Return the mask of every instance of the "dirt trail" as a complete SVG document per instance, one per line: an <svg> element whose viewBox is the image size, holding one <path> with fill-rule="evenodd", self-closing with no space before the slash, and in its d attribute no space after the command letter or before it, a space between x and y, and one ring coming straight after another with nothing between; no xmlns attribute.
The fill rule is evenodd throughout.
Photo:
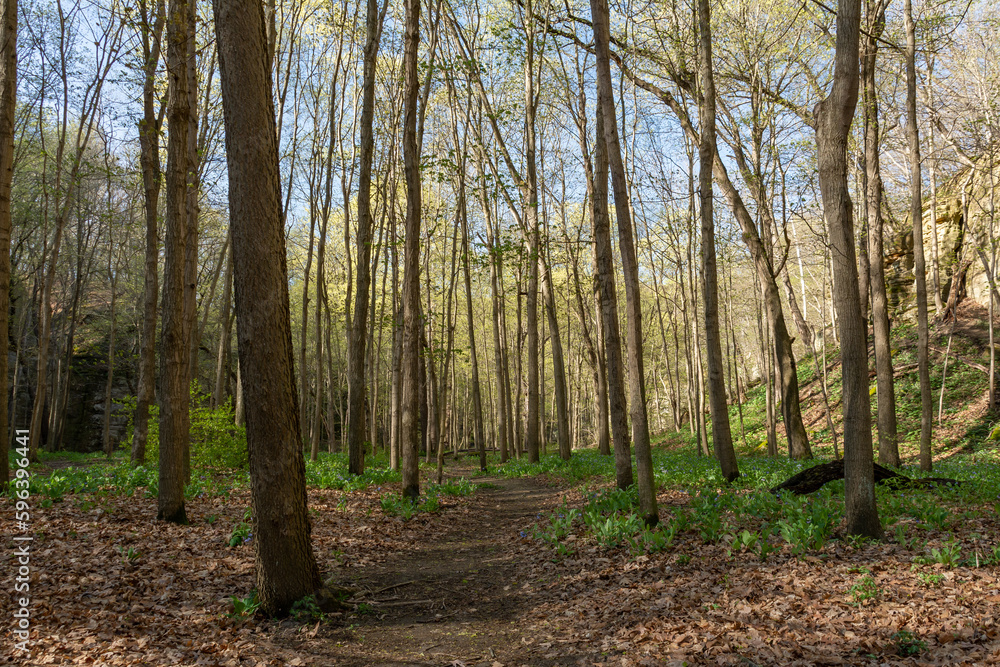
<svg viewBox="0 0 1000 667"><path fill-rule="evenodd" d="M343 570L342 583L360 590L355 599L366 599L367 608L341 625L319 626L312 637L290 622L276 631L271 641L296 650L306 664L390 667L425 665L484 665L491 667L516 665L565 664L528 657L530 649L522 643L521 621L528 606L517 591L523 583L514 546L529 533L538 516L559 504L563 492L535 478L511 479L488 477L475 479L490 486L465 499L441 498L451 508L428 524L427 538L381 564ZM470 471L451 470L453 475Z"/></svg>

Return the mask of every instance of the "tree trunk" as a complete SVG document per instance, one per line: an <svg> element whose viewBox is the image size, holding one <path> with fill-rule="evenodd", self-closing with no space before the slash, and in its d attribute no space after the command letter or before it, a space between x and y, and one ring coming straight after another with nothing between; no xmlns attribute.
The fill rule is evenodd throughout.
<svg viewBox="0 0 1000 667"><path fill-rule="evenodd" d="M920 465L922 471L930 471L932 467L931 434L933 412L929 370L928 345L928 325L926 275L923 243L920 147L916 108L915 31L910 0L904 0L904 16L906 36L906 84L907 128L911 184L910 214L912 223L918 342L917 347L921 404Z"/></svg>
<svg viewBox="0 0 1000 667"><path fill-rule="evenodd" d="M859 0L840 0L837 17L835 68L831 93L816 106L816 125L820 183L825 216L829 227L835 279L838 287L834 294L839 320L843 382L846 522L848 534L879 538L882 533L875 500L870 405L868 377L866 324L861 317L852 209L847 177L847 150L850 128L858 100L859 68L858 60L860 23Z"/></svg>
<svg viewBox="0 0 1000 667"><path fill-rule="evenodd" d="M659 520L656 499L646 407L641 314L641 296L639 287L637 259L626 178L619 142L611 80L609 54L609 21L608 6L605 0L591 0L594 27L597 73L598 101L605 114L604 133L612 178L619 235L619 245L623 266L628 318L627 324L630 397L630 414L632 425L632 437L636 454L640 511L647 525L655 525Z"/></svg>
<svg viewBox="0 0 1000 667"><path fill-rule="evenodd" d="M157 518L176 523L187 523L184 496L186 450L189 442L189 386L190 352L185 304L186 253L189 236L187 232L188 139L190 107L188 101L188 20L188 0L171 0L168 9L167 31L168 91L168 162L166 172L166 197L164 247L164 272L162 306L163 322L162 326L159 439L159 497Z"/></svg>
<svg viewBox="0 0 1000 667"><path fill-rule="evenodd" d="M405 0L404 56L403 61L405 89L404 102L403 154L406 185L406 208L404 252L403 297L402 387L402 415L400 444L403 496L415 501L419 494L418 453L420 438L420 411L419 366L421 329L420 314L419 254L421 219L421 180L419 170L420 158L416 134L418 83L417 53L419 44L420 0Z"/></svg>
<svg viewBox="0 0 1000 667"><path fill-rule="evenodd" d="M880 165L879 112L875 73L878 39L884 31L886 0L867 0L867 9L869 29L864 39L861 66L863 89L863 106L866 180L867 184L866 200L869 224L869 251L873 329L877 384L877 428L879 443L879 464L899 467L900 463L898 446L893 363L891 356L890 328L883 259L883 229L882 202L883 188Z"/></svg>
<svg viewBox="0 0 1000 667"><path fill-rule="evenodd" d="M3 455L0 464L0 491L7 490L9 475L8 373L10 282L10 249L12 228L11 209L11 188L13 172L14 142L14 131L17 78L17 0L3 0L0 16L0 440L3 444Z"/></svg>
<svg viewBox="0 0 1000 667"><path fill-rule="evenodd" d="M624 490L633 484L634 480L631 463L631 439L629 433L624 390L624 370L621 355L620 329L618 315L616 290L607 195L608 169L607 147L604 138L604 115L603 106L599 104L596 113L596 126L593 198L593 235L596 261L600 308L604 337L604 355L606 360L611 430L614 449L617 487Z"/></svg>
<svg viewBox="0 0 1000 667"><path fill-rule="evenodd" d="M136 466L145 464L148 431L149 409L155 399L156 366L155 362L158 283L158 204L160 188L160 175L159 138L161 118L156 112L155 74L159 61L161 38L165 20L163 0L157 0L155 20L151 26L147 2L143 0L139 3L144 66L143 95L143 117L139 124L140 161L144 191L145 233L145 255L142 333L139 358L139 376L131 455L131 463Z"/></svg>
<svg viewBox="0 0 1000 667"><path fill-rule="evenodd" d="M358 189L357 256L356 292L348 355L349 409L348 419L349 427L348 436L349 474L360 475L364 472L366 416L365 361L367 353L367 333L368 303L371 273L371 239L372 233L371 184L374 143L373 127L374 117L376 61L379 44L380 26L377 0L366 0L366 42L363 61L363 87L360 135L360 163Z"/></svg>
<svg viewBox="0 0 1000 667"><path fill-rule="evenodd" d="M232 253L230 249L225 258L226 265L223 279L224 283L223 287L222 308L220 316L220 327L212 402L213 408L218 408L225 402L229 389L231 342L231 329L233 319L231 315L232 293Z"/></svg>
<svg viewBox="0 0 1000 667"><path fill-rule="evenodd" d="M294 602L320 587L319 570L312 550L293 363L284 231L282 224L278 152L270 70L267 66L264 18L261 3L250 0L215 0L214 5L226 131L239 359L246 371L241 378L247 406L247 428L254 521L256 586L264 613L284 614Z"/></svg>
<svg viewBox="0 0 1000 667"><path fill-rule="evenodd" d="M540 435L539 430L540 404L539 387L539 325L538 321L539 263L539 208L536 167L536 131L535 126L536 96L534 88L534 17L532 0L525 0L525 8L526 56L524 65L525 81L525 149L526 171L523 189L525 211L524 215L528 246L528 281L525 301L527 373L527 406L525 441L529 462L533 463L539 460Z"/></svg>
<svg viewBox="0 0 1000 667"><path fill-rule="evenodd" d="M718 287L715 241L712 169L717 148L715 120L716 111L715 90L712 59L710 4L708 0L698 0L698 14L701 97L700 117L701 125L699 152L700 162L699 180L701 213L702 271L709 393L713 430L713 448L725 479L731 483L740 475L733 446L725 384L719 320Z"/></svg>

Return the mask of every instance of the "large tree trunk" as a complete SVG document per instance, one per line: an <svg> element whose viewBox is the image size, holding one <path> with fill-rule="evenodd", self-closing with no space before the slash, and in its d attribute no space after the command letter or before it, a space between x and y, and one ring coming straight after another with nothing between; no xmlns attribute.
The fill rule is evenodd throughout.
<svg viewBox="0 0 1000 667"><path fill-rule="evenodd" d="M142 336L140 346L139 377L131 454L131 464L144 466L148 431L149 409L154 400L156 373L155 361L158 282L158 205L160 186L159 134L162 118L156 113L155 76L159 58L161 38L165 19L163 0L157 0L155 20L151 25L147 1L139 2L144 66L143 95L143 117L139 124L140 161L144 189L145 243L144 293L142 304Z"/></svg>
<svg viewBox="0 0 1000 667"><path fill-rule="evenodd" d="M420 312L419 253L421 220L421 180L419 170L420 158L416 130L419 84L418 80L417 53L419 44L420 0L405 0L404 77L405 84L404 103L403 154L407 197L404 242L402 370L402 415L400 435L400 447L403 496L413 500L419 496L418 452L420 440L420 402L419 369L421 329Z"/></svg>
<svg viewBox="0 0 1000 667"><path fill-rule="evenodd" d="M0 442L4 443L0 464L0 491L7 489L9 474L8 447L10 440L8 434L8 381L10 250L12 225L11 214L11 187L13 171L14 122L16 98L17 56L17 0L3 0L0 16Z"/></svg>
<svg viewBox="0 0 1000 667"><path fill-rule="evenodd" d="M921 406L920 464L922 471L930 471L932 467L931 436L932 422L932 401L929 372L928 343L928 327L926 273L923 243L920 145L916 107L915 30L910 0L904 0L904 15L906 35L906 81L907 133L909 145L911 192L910 212L912 224L918 342L917 344Z"/></svg>
<svg viewBox="0 0 1000 667"><path fill-rule="evenodd" d="M860 13L859 0L840 0L837 17L835 68L831 93L816 106L816 125L820 182L824 211L828 222L835 280L839 288L833 292L839 320L843 382L846 520L848 533L878 538L882 533L875 500L870 405L868 377L866 322L861 317L852 208L848 184L847 148L850 130L858 98Z"/></svg>
<svg viewBox="0 0 1000 667"><path fill-rule="evenodd" d="M188 0L171 0L168 10L167 30L168 94L168 160L166 172L166 199L164 245L165 252L162 308L163 319L159 435L159 494L157 518L178 523L187 523L184 496L186 450L189 442L189 386L190 353L185 303L185 266L188 239L187 220L188 136L189 132L188 69Z"/></svg>
<svg viewBox="0 0 1000 667"><path fill-rule="evenodd" d="M612 178L619 235L619 250L622 258L628 317L627 328L630 398L630 414L632 425L632 437L636 455L640 511L647 525L655 525L659 520L657 508L646 406L641 313L641 301L637 261L626 176L618 136L610 70L609 49L610 32L608 6L605 0L591 0L595 40L598 98L605 115L604 135Z"/></svg>
<svg viewBox="0 0 1000 667"><path fill-rule="evenodd" d="M869 226L869 251L872 312L877 384L877 428L879 443L879 463L898 467L900 463L898 446L893 363L891 357L890 328L883 259L883 228L882 203L883 187L880 168L879 111L875 75L875 66L879 39L885 28L885 6L889 0L868 0L867 9L869 30L864 38L861 65L863 92L863 106L866 180L867 184L866 200Z"/></svg>
<svg viewBox="0 0 1000 667"><path fill-rule="evenodd" d="M256 585L264 613L277 614L286 612L293 602L317 589L321 578L312 549L293 362L284 231L281 221L281 201L278 154L270 69L267 65L263 8L257 0L215 0L214 4L226 132L237 322L238 353L245 372L241 378L247 406L246 413L254 523Z"/></svg>
<svg viewBox="0 0 1000 667"><path fill-rule="evenodd" d="M712 168L717 149L715 119L716 113L714 76L712 69L711 20L709 0L698 0L698 11L701 99L700 115L701 127L699 151L700 163L699 177L702 245L702 279L703 283L709 393L713 432L713 447L725 479L731 482L740 476L732 440L725 383L719 321L718 288L715 241Z"/></svg>

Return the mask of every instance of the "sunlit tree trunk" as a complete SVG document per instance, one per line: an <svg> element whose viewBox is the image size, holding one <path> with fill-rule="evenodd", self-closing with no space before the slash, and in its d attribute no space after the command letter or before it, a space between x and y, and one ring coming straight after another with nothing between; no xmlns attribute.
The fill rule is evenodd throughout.
<svg viewBox="0 0 1000 667"><path fill-rule="evenodd" d="M698 0L698 14L701 97L700 115L701 125L699 152L700 162L699 181L701 214L702 272L705 324L707 348L708 384L712 422L713 448L724 478L731 482L740 476L732 441L724 374L719 319L718 286L716 259L712 171L716 150L715 105L715 89L712 59L710 4L708 0Z"/></svg>
<svg viewBox="0 0 1000 667"><path fill-rule="evenodd" d="M284 233L282 225L277 142L270 69L267 65L263 7L258 0L216 0L214 4L226 133L239 357L246 371L242 376L247 405L247 436L249 451L254 525L256 586L262 610L271 615L287 612L293 602L316 590L321 582L312 548L294 374Z"/></svg>
<svg viewBox="0 0 1000 667"><path fill-rule="evenodd" d="M165 20L163 0L157 0L154 17L150 16L148 3L144 0L139 3L143 61L143 117L139 124L140 161L144 192L145 236L143 319L139 359L139 378L131 455L132 465L144 465L148 431L149 409L153 402L156 377L155 350L158 307L157 298L159 289L158 270L159 245L158 238L158 206L160 187L159 135L162 118L156 111L155 77L159 60L161 37Z"/></svg>
<svg viewBox="0 0 1000 667"><path fill-rule="evenodd" d="M906 38L905 60L906 64L906 84L907 132L909 151L911 197L910 208L913 236L914 271L916 286L917 332L918 336L917 349L921 407L920 462L921 471L930 471L932 467L931 435L933 412L929 370L926 272L923 245L920 143L916 108L915 29L910 0L904 0L904 15Z"/></svg>
<svg viewBox="0 0 1000 667"><path fill-rule="evenodd" d="M420 312L419 254L421 218L421 180L419 170L420 159L416 132L418 85L417 53L419 44L420 0L405 0L405 27L403 64L404 74L404 113L403 152L406 187L406 214L404 238L402 371L402 414L400 448L403 496L414 500L419 496L418 453L420 438L420 402L419 365L421 329Z"/></svg>
<svg viewBox="0 0 1000 667"><path fill-rule="evenodd" d="M619 236L619 245L623 266L628 318L627 328L630 396L630 413L637 466L637 482L641 513L647 525L655 525L659 519L657 507L646 406L641 313L641 296L639 286L637 259L626 178L618 136L611 80L609 54L609 24L608 7L604 0L591 0L594 28L597 72L598 102L605 113L604 134L612 179Z"/></svg>
<svg viewBox="0 0 1000 667"><path fill-rule="evenodd" d="M870 404L868 377L866 323L862 320L859 295L852 208L847 177L848 172L847 153L849 134L858 99L859 65L860 0L840 0L837 17L835 68L831 92L816 106L816 126L821 194L829 231L835 278L838 288L834 293L839 321L843 377L846 525L849 534L879 538L882 533L875 500Z"/></svg>
<svg viewBox="0 0 1000 667"><path fill-rule="evenodd" d="M190 107L188 99L188 40L192 38L188 31L188 0L171 0L168 7L167 28L168 105L167 112L168 131L164 247L164 271L162 305L162 355L160 381L159 460L159 496L157 518L177 523L187 523L184 496L186 450L189 442L189 386L190 350L187 336L185 300L185 266L189 236L187 230L188 140Z"/></svg>

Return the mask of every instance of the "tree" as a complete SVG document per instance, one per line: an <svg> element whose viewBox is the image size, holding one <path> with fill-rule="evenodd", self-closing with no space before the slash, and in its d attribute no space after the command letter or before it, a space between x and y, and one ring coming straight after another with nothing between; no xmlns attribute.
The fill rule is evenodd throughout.
<svg viewBox="0 0 1000 667"><path fill-rule="evenodd" d="M400 429L400 447L403 496L415 501L419 494L418 450L421 437L420 418L420 385L419 378L421 339L419 268L420 254L421 200L420 158L417 137L417 104L419 89L417 54L419 43L420 13L420 0L405 0L404 75L404 110L403 153L406 188L406 205L402 307L403 313L402 353L402 413Z"/></svg>
<svg viewBox="0 0 1000 667"><path fill-rule="evenodd" d="M878 401L877 422L880 464L898 466L899 458L893 365L891 356L890 333L883 253L883 222L882 207L883 187L880 164L879 117L878 92L876 88L875 69L879 38L884 31L887 0L866 0L868 29L863 39L861 66L863 93L864 149L869 248L871 298Z"/></svg>
<svg viewBox="0 0 1000 667"><path fill-rule="evenodd" d="M371 238L372 234L371 185L374 144L373 128L375 97L375 69L381 29L381 18L376 0L367 0L366 23L367 38L363 61L363 92L360 133L361 145L358 195L357 260L356 294L352 324L349 330L348 342L350 349L348 361L349 399L348 434L349 474L360 475L364 470L364 456L366 415L365 366L367 343L368 296L371 280Z"/></svg>
<svg viewBox="0 0 1000 667"><path fill-rule="evenodd" d="M185 289L185 270L188 241L188 145L190 106L188 96L188 40L192 38L188 30L188 0L171 0L167 12L168 130L164 246L164 274L162 290L162 348L160 389L158 519L179 523L187 523L184 504L185 466L189 444L190 362L190 328L186 326Z"/></svg>
<svg viewBox="0 0 1000 667"><path fill-rule="evenodd" d="M823 207L829 229L834 275L838 288L833 295L839 319L843 381L845 477L846 522L849 534L879 538L882 532L875 501L868 367L866 325L861 316L852 207L848 184L847 147L850 129L858 99L859 77L860 0L841 0L838 8L833 83L830 92L816 107L816 131L818 148L819 176Z"/></svg>
<svg viewBox="0 0 1000 667"><path fill-rule="evenodd" d="M923 242L922 217L923 209L921 189L920 143L916 109L915 30L910 0L904 0L904 14L906 38L905 60L906 64L906 84L907 134L909 145L910 184L911 191L910 212L912 225L918 340L917 345L918 367L921 401L920 465L922 471L930 471L932 467L931 436L932 420L932 399L930 383L928 349L928 325L926 272ZM951 315L957 318L957 312Z"/></svg>
<svg viewBox="0 0 1000 667"><path fill-rule="evenodd" d="M716 111L715 89L712 60L710 0L698 0L698 38L700 62L701 105L700 110L701 126L699 150L700 165L699 176L702 246L702 270L709 392L712 420L713 447L724 477L731 482L740 476L732 441L724 374L719 316L713 197L713 168L716 152Z"/></svg>
<svg viewBox="0 0 1000 667"><path fill-rule="evenodd" d="M155 364L159 250L158 233L158 206L160 187L160 172L159 137L164 106L157 112L155 105L155 79L159 61L161 38L165 20L163 0L157 0L154 19L150 14L148 1L141 0L139 4L140 31L142 42L143 70L143 116L139 124L140 162L144 192L144 208L146 225L142 333L139 358L139 382L134 422L131 461L133 465L144 465L148 430L149 408L153 401L156 369Z"/></svg>
<svg viewBox="0 0 1000 667"><path fill-rule="evenodd" d="M608 154L619 234L619 247L622 260L628 316L627 339L632 437L636 455L640 510L647 525L655 525L659 520L656 501L646 404L641 315L641 296L639 288L637 257L634 241L630 205L624 166L620 146L612 88L609 57L610 23L607 0L591 0L596 57L598 100L604 114L604 137Z"/></svg>
<svg viewBox="0 0 1000 667"><path fill-rule="evenodd" d="M321 580L311 544L297 398L295 389L284 232L282 221L277 139L263 6L260 0L214 0L214 7L226 135L238 350L245 403L254 527L257 549L255 557L256 585L263 612L271 614L286 613L293 602L318 589Z"/></svg>
<svg viewBox="0 0 1000 667"><path fill-rule="evenodd" d="M11 188L13 173L14 143L14 128L17 79L17 0L3 0L0 11L0 438L3 444L0 465L0 491L5 490L8 484L9 472L8 449L8 372L10 272L10 250L12 226L11 215Z"/></svg>

